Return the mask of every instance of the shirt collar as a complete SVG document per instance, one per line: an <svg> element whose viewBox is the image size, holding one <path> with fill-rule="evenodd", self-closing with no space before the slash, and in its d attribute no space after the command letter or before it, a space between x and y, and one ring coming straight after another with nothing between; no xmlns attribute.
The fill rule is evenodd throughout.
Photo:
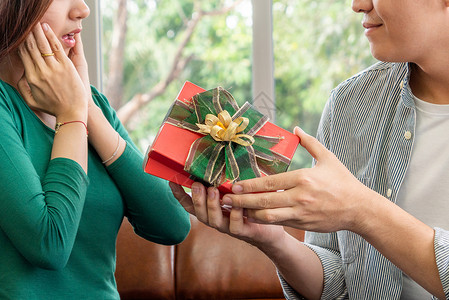
<svg viewBox="0 0 449 300"><path fill-rule="evenodd" d="M410 78L412 67L411 63L405 63L404 66L406 70L405 74L404 75L400 84L401 88L401 97L406 107L411 108L415 108L414 98L409 82L410 84Z"/></svg>

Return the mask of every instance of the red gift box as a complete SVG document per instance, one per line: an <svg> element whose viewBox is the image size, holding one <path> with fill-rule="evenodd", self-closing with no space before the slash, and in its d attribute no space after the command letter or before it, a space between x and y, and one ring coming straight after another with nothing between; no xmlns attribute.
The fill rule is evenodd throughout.
<svg viewBox="0 0 449 300"><path fill-rule="evenodd" d="M189 173L184 170L184 165L188 156L190 148L193 142L204 135L168 123L164 123L161 127L151 146L149 147L145 156L144 167L145 172L153 175L181 185L190 188L193 182ZM293 157L299 142L299 137L288 131L271 123L267 122L257 133L257 135L270 136L280 136L284 137L270 149L290 159ZM185 83L177 98L180 101L187 103L197 94L205 91L204 89L190 82ZM217 188L223 193L231 193L232 182L227 181Z"/></svg>

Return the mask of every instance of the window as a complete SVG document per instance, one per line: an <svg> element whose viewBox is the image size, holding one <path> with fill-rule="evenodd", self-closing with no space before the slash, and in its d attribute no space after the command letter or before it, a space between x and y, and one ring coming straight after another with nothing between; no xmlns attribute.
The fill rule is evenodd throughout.
<svg viewBox="0 0 449 300"><path fill-rule="evenodd" d="M102 32L103 74L99 63L95 65L98 73L91 75L92 83L101 86L140 148L145 151L158 129L168 108L186 79L206 88L213 88L220 85L229 90L240 104L253 100L255 105L264 113L272 117L278 125L290 130L296 125L300 125L306 132L315 135L321 112L331 89L345 79L373 63L360 23L361 17L351 11L349 1L281 0L224 0L218 1L196 0L130 0L98 1L90 0L91 16L84 26L90 28L82 33L86 43L86 34L94 35ZM310 155L300 149L295 156L292 168L309 167L311 160ZM100 38L89 40L89 58L99 54ZM122 12L121 19L126 18L126 27L117 28L116 11ZM99 14L100 4L103 15L100 23ZM111 72L111 68L117 68L116 72ZM114 87L113 94L108 86Z"/></svg>
<svg viewBox="0 0 449 300"><path fill-rule="evenodd" d="M102 2L104 14L103 30L104 64L104 91L117 110L139 147L145 150L152 141L170 105L185 81L190 81L207 89L220 85L229 90L240 104L246 101L251 101L252 95L251 90L252 12L250 0L195 1L163 0L127 0L127 25L126 40L116 40L121 34L116 25L120 22L114 21L117 1ZM123 78L110 85L116 78L111 70L123 61L123 68L118 71L124 74ZM117 52L113 52L119 42L125 42L123 59L117 61ZM115 97L116 93L107 87L122 88L119 97ZM148 105L139 105L143 102L152 104ZM118 62L110 64L113 59Z"/></svg>
<svg viewBox="0 0 449 300"><path fill-rule="evenodd" d="M346 79L372 64L374 60L370 53L367 39L363 35L363 29L361 25L362 15L354 13L351 9L350 1L320 0L274 0L272 8L273 12L273 29L275 72L276 115L277 123L284 128L292 129L296 125L300 126L311 135L315 135L316 131L323 108L330 94L331 89ZM307 152L300 148L295 155L293 168L310 166L311 158Z"/></svg>

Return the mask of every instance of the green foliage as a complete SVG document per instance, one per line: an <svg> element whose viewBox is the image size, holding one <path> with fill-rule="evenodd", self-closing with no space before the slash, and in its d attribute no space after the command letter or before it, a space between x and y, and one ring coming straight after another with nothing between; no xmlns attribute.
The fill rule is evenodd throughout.
<svg viewBox="0 0 449 300"><path fill-rule="evenodd" d="M277 116L276 120L280 126L290 129L297 125L301 126L309 134L315 135L321 113L331 89L347 78L373 63L374 59L370 55L368 42L363 36L363 29L361 25L361 15L357 15L351 10L349 1L274 0L273 4L275 69L275 79ZM298 151L291 168L310 166L311 158L309 154L304 151Z"/></svg>
<svg viewBox="0 0 449 300"><path fill-rule="evenodd" d="M276 108L278 125L290 130L298 124L307 132L314 135L324 105L332 88L340 82L374 62L360 24L361 16L352 12L349 1L326 0L322 1L308 0L273 0ZM172 102L176 96L184 81L188 80L208 89L221 85L231 92L239 104L251 100L252 37L251 16L247 11L252 1L248 0L226 15L207 16L202 19L185 51L186 56L193 55L192 59L179 79L167 88L166 92L142 109L128 128L143 151L150 144ZM125 99L130 100L134 94L147 92L168 72L178 45L183 38L187 24L194 13L193 0L128 0L129 15L125 65ZM114 1L103 1L104 10L103 35L106 66L111 35ZM311 159L309 154L300 149L295 156L291 169L310 166ZM228 0L214 1L201 0L201 9L205 11L214 10L232 2Z"/></svg>

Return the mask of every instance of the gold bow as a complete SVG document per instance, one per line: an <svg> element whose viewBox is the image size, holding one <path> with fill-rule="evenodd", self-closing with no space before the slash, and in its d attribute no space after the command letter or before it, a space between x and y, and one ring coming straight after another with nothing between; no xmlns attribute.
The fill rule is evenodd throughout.
<svg viewBox="0 0 449 300"><path fill-rule="evenodd" d="M227 141L234 142L246 147L252 145L255 141L253 137L249 135L245 134L238 134L241 132L247 127L249 123L249 119L245 117L239 117L233 120L228 111L224 110L218 114L218 117L212 114L207 114L205 120L205 124L195 124L200 128L199 132L205 134L210 134L214 140L219 141Z"/></svg>

